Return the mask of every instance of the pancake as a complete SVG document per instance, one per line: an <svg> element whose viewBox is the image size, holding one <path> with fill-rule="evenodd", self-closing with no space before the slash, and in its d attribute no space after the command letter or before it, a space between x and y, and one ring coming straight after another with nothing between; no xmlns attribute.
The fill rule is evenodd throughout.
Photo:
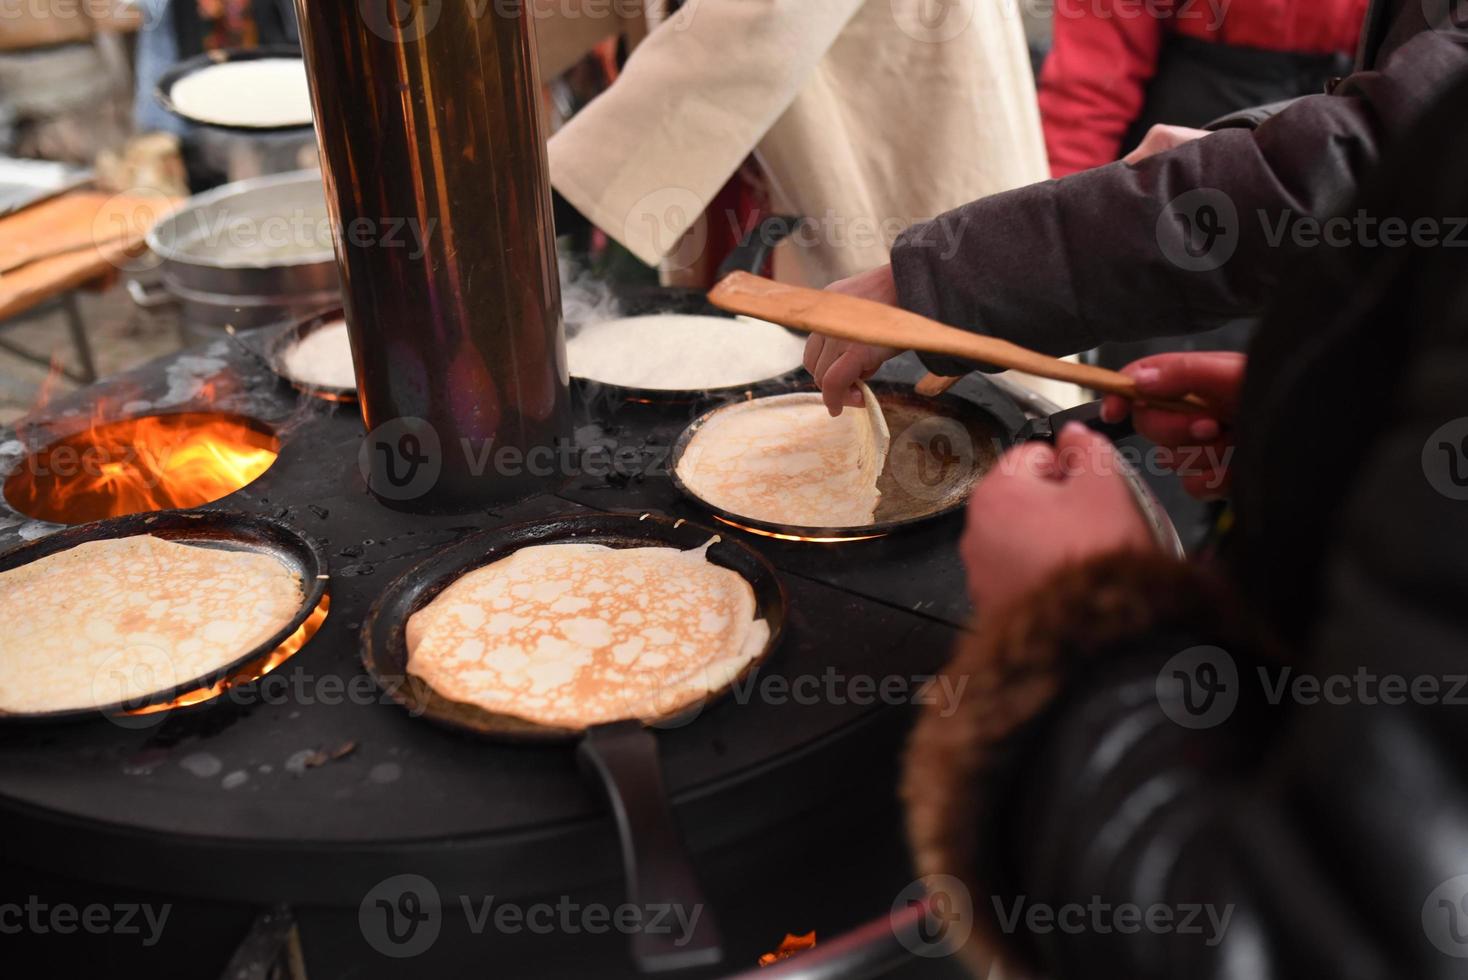
<svg viewBox="0 0 1468 980"><path fill-rule="evenodd" d="M769 523L802 528L854 528L872 524L880 497L877 485L890 446L890 435L876 396L863 384L865 408L830 418L818 393L798 393L753 400L718 411L694 434L677 465L677 475L690 492L725 512Z"/></svg>
<svg viewBox="0 0 1468 980"><path fill-rule="evenodd" d="M269 555L180 544L147 535L87 542L0 574L0 657L0 711L22 713L88 709L141 699L221 670L270 638L298 613L304 590L298 575Z"/></svg>
<svg viewBox="0 0 1468 980"><path fill-rule="evenodd" d="M312 115L306 72L303 60L294 58L263 58L254 60L229 62L203 68L180 79L169 89L169 97L179 113L193 120L219 125L258 128L311 125Z"/></svg>
<svg viewBox="0 0 1468 980"><path fill-rule="evenodd" d="M588 325L567 340L569 371L574 376L617 386L655 390L700 390L751 384L784 375L801 366L805 344L804 338L777 325L756 319L671 314L614 319Z"/></svg>
<svg viewBox="0 0 1468 980"><path fill-rule="evenodd" d="M314 329L284 351L281 357L281 369L290 379L304 384L356 391L356 379L347 327L344 320L337 320Z"/></svg>
<svg viewBox="0 0 1468 980"><path fill-rule="evenodd" d="M445 698L550 727L578 730L597 724L633 719L649 722L673 715L731 684L761 655L770 635L768 624L757 618L753 587L737 572L712 564L705 553L717 539L688 552L662 547L615 549L595 544L558 544L526 547L501 560L463 575L407 621L408 670Z"/></svg>

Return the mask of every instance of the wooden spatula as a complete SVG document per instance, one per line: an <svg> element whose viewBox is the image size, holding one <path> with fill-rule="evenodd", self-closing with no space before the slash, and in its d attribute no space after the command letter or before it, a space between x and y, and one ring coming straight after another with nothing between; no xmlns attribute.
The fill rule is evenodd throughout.
<svg viewBox="0 0 1468 980"><path fill-rule="evenodd" d="M1206 403L1192 394L1180 400L1148 399L1140 395L1133 379L1122 373L1095 366L1073 363L1033 351L1012 343L958 329L901 309L843 294L788 285L738 271L723 279L709 294L709 301L721 309L778 323L791 328L852 341L951 356L1078 385L1173 411L1192 413L1209 410Z"/></svg>

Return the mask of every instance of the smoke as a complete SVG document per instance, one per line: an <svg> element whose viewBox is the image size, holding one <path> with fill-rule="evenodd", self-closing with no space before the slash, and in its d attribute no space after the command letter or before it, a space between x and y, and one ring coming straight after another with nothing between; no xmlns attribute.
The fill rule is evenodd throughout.
<svg viewBox="0 0 1468 980"><path fill-rule="evenodd" d="M609 283L574 261L562 257L559 266L559 274L567 339L573 338L585 325L591 325L621 316L621 306Z"/></svg>

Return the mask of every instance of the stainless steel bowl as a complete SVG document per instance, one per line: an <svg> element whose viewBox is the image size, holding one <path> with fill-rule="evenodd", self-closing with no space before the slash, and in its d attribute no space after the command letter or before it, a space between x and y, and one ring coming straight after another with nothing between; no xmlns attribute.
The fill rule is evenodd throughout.
<svg viewBox="0 0 1468 980"><path fill-rule="evenodd" d="M330 224L320 172L309 170L239 181L193 197L151 229L145 242L160 261L158 281L165 296L134 294L144 306L177 300L187 323L201 327L246 329L301 316L340 301L340 281L331 241Z"/></svg>

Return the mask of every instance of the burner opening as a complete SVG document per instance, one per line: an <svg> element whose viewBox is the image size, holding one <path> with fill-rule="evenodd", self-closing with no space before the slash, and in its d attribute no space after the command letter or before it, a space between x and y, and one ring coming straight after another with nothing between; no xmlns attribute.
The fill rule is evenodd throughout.
<svg viewBox="0 0 1468 980"><path fill-rule="evenodd" d="M280 442L265 425L241 415L194 412L99 422L84 431L57 440L28 455L4 482L4 498L19 512L33 518L63 524L79 524L110 517L170 509L185 509L212 503L253 482L275 462Z"/></svg>
<svg viewBox="0 0 1468 980"><path fill-rule="evenodd" d="M260 679L287 661L309 643L326 619L330 609L330 596L328 592L303 623L285 640L269 653L240 667L213 684L186 692L167 702L150 705L123 712L129 716L145 716L214 700L232 689Z"/></svg>

